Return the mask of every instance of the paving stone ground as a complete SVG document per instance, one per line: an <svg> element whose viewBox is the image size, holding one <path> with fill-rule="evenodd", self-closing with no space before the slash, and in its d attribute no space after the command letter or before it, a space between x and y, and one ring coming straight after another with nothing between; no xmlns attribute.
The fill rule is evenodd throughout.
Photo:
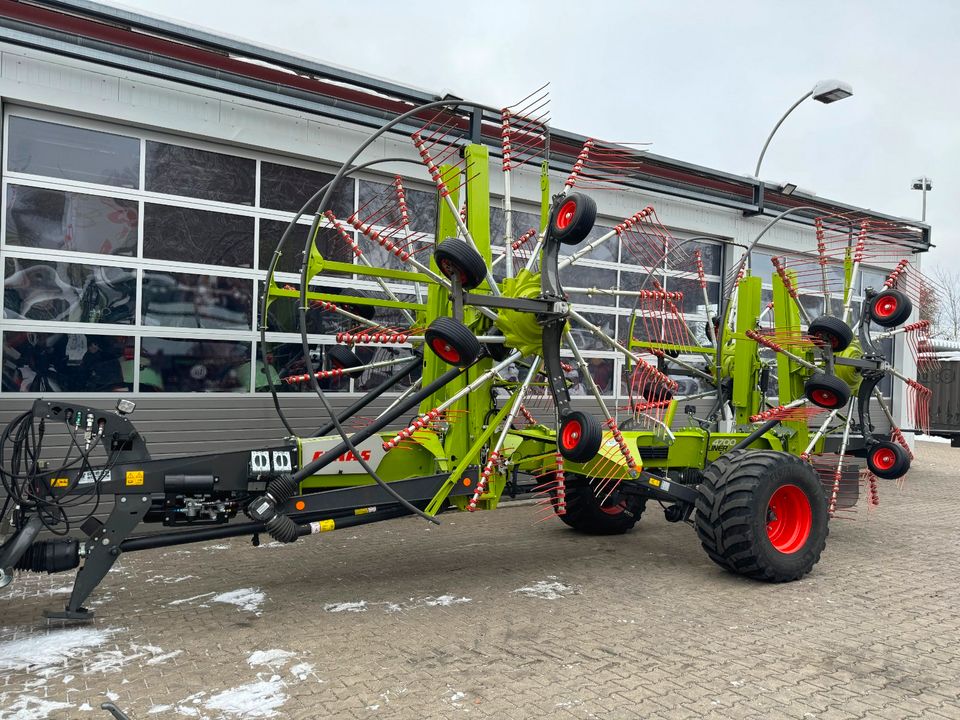
<svg viewBox="0 0 960 720"><path fill-rule="evenodd" d="M581 537L553 519L540 523L532 506L507 507L493 513L447 514L440 528L407 519L305 539L291 546L253 546L241 539L126 555L96 594L96 622L78 630L44 622L40 610L62 604L72 576L23 576L0 597L0 718L107 718L98 704L112 698L132 718L457 718L823 718L960 718L960 515L954 510L960 449L923 442L905 488L883 483L879 508L861 509L854 520L834 521L823 560L805 580L787 585L758 584L725 573L708 561L690 527L669 524L652 508L630 535L612 538Z"/></svg>

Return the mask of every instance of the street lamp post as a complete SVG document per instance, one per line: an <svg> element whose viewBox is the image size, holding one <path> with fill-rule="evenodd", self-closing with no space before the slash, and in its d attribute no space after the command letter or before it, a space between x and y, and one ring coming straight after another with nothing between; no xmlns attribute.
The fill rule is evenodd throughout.
<svg viewBox="0 0 960 720"><path fill-rule="evenodd" d="M753 177L758 177L763 158L772 138L789 114L804 101L811 97L821 103L828 104L850 97L853 93L852 87L847 83L837 80L825 80L817 83L812 90L806 93L801 97L784 113L768 136L759 155Z"/></svg>
<svg viewBox="0 0 960 720"><path fill-rule="evenodd" d="M921 222L925 222L926 217L927 197L927 192L932 190L932 180L926 176L922 176L911 180L911 190L922 190L922 213Z"/></svg>

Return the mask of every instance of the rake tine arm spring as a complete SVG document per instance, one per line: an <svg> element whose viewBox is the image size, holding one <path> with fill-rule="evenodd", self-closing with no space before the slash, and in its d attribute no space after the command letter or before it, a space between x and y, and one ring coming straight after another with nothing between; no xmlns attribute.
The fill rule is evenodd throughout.
<svg viewBox="0 0 960 720"><path fill-rule="evenodd" d="M481 474L475 491L468 504L468 510L474 512L480 497L484 494L490 476L496 463L499 459L501 450L511 429L513 421L522 404L524 398L532 380L538 373L541 359L537 356L532 362L529 370L513 401L513 405L504 421L504 425L490 453L486 464Z"/></svg>
<svg viewBox="0 0 960 720"><path fill-rule="evenodd" d="M332 211L328 210L324 214L331 223L339 235L351 248L355 256L360 263L367 267L373 267L366 255L363 253L355 239L348 233ZM392 300L400 303L399 299L382 278L376 276L375 280L385 294ZM401 312L412 325L416 322L414 317L407 309L401 309Z"/></svg>

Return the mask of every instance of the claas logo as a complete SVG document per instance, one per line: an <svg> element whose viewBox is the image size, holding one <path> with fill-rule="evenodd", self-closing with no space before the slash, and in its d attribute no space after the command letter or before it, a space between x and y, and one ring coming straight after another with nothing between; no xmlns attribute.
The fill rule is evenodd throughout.
<svg viewBox="0 0 960 720"><path fill-rule="evenodd" d="M357 456L352 451L348 451L338 456L336 462L354 462L358 460ZM371 451L369 449L360 451L360 458L365 461L369 461L371 458ZM313 456L313 460L316 460L324 454L324 450L317 450Z"/></svg>

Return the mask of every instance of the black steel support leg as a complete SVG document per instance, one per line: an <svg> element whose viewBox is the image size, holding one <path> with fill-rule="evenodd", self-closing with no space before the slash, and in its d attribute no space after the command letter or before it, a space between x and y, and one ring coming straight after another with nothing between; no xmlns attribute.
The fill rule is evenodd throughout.
<svg viewBox="0 0 960 720"><path fill-rule="evenodd" d="M45 611L44 616L48 618L74 620L90 620L95 613L81 606L103 579L121 553L121 544L142 520L151 504L150 495L143 495L116 495L114 508L104 525L94 532L86 544L88 552L85 561L77 574L72 593L64 611Z"/></svg>

